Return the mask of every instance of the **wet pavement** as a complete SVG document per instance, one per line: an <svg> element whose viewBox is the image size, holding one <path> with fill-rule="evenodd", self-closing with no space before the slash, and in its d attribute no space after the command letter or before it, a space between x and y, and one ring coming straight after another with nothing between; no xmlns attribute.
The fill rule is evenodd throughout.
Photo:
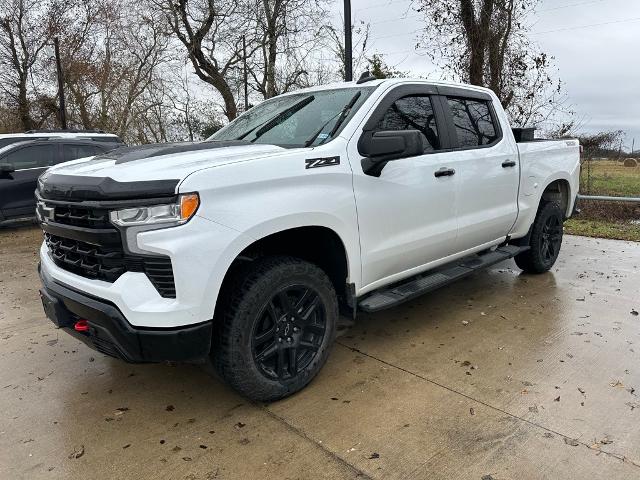
<svg viewBox="0 0 640 480"><path fill-rule="evenodd" d="M202 367L193 365L130 365L98 354L54 327L44 318L37 293L36 254L41 237L38 229L30 226L0 229L0 479L152 478L157 479L272 478L473 479L640 478L640 248L640 244L567 236L558 262L551 273L538 276L523 275L510 261L382 314L360 315L355 325L340 337L325 368L306 390L290 398L270 405L253 404L234 393Z"/></svg>

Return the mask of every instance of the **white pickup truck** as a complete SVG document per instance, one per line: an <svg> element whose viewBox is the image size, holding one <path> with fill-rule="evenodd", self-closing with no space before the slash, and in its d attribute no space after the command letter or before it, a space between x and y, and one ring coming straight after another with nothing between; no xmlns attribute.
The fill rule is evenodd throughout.
<svg viewBox="0 0 640 480"><path fill-rule="evenodd" d="M267 401L284 397L306 386L324 365L335 336L339 312L375 311L388 308L512 256L523 271L537 274L551 269L559 253L565 219L572 214L578 189L580 147L577 140L517 142L499 101L489 89L420 80L362 78L358 81L307 89L273 98L254 107L203 142L124 147L93 158L73 161L50 168L39 180L37 214L46 236L40 252L41 297L48 318L98 351L132 362L192 361L210 358L228 384L250 398Z"/></svg>

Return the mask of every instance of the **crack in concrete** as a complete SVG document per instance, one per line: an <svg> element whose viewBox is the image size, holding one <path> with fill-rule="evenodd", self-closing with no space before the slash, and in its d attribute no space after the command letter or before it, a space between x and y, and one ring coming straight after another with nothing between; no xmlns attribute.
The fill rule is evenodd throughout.
<svg viewBox="0 0 640 480"><path fill-rule="evenodd" d="M261 409L272 418L283 425L292 432L307 441L313 444L334 460L350 469L356 474L356 478L360 478L368 480L374 480L373 478L348 461L329 449L324 445L311 437L302 430L288 422L286 419L269 410L266 406L255 403L254 405Z"/></svg>
<svg viewBox="0 0 640 480"><path fill-rule="evenodd" d="M355 352L372 359L385 365L396 369L439 387L458 395L508 416L550 433L557 435L565 439L570 439L592 451L612 457L623 462L634 466L640 468L640 462L634 460L622 454L602 450L592 445L571 437L540 424L514 414L466 394L448 386L428 378L420 374L386 361L374 355L365 352L355 347L352 347L336 340L337 344L351 351Z"/></svg>

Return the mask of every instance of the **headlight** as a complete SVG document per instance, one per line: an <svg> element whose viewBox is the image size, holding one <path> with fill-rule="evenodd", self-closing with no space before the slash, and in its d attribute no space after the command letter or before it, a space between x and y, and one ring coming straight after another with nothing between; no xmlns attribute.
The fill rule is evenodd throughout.
<svg viewBox="0 0 640 480"><path fill-rule="evenodd" d="M194 193L180 195L176 203L136 207L123 209L110 212L110 219L113 224L120 226L127 227L131 226L162 225L171 226L184 224L194 215L198 208L199 204L199 195Z"/></svg>

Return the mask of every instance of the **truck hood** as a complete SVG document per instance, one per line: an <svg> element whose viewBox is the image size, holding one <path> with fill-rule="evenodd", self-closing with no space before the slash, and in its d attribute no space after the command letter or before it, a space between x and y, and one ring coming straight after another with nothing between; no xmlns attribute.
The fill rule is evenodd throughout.
<svg viewBox="0 0 640 480"><path fill-rule="evenodd" d="M286 149L275 145L255 144L243 141L208 141L200 142L155 144L132 147L122 147L99 156L71 161L50 168L47 172L48 176L53 175L109 178L117 182L132 182L162 180L181 180L190 174L198 170L238 162L277 155Z"/></svg>

